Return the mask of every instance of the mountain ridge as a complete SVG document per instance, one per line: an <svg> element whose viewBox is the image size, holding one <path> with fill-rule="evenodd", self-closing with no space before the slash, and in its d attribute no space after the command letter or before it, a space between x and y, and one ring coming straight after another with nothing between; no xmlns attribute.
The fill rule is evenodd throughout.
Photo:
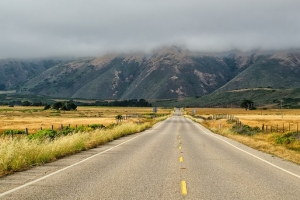
<svg viewBox="0 0 300 200"><path fill-rule="evenodd" d="M98 57L84 58L80 58L67 61L53 61L49 64L36 64L37 61L24 65L11 63L5 67L3 60L0 60L0 71L3 77L10 75L18 77L27 70L30 74L9 85L7 78L0 79L0 90L11 90L16 89L18 94L30 94L45 95L54 97L65 98L108 99L130 99L134 98L155 99L183 99L189 97L201 96L217 92L224 92L237 89L262 87L283 88L296 88L300 87L300 80L296 78L300 76L300 50L267 52L259 51L247 52L233 51L220 54L194 52L183 48L175 47L169 47L156 50L151 53L111 54ZM40 63L46 62L41 60Z"/></svg>

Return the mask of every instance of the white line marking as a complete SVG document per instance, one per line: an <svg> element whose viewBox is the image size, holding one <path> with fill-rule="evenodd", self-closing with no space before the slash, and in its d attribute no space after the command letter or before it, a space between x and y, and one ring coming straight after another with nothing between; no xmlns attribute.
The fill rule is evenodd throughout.
<svg viewBox="0 0 300 200"><path fill-rule="evenodd" d="M110 148L106 150L91 156L85 159L73 164L59 170L42 177L33 181L27 183L23 185L17 187L13 189L12 189L0 194L0 197L2 197L6 195L14 192L21 189L38 182L47 178L54 175L66 170L82 163L90 159L107 152L126 143L142 135L141 133L140 135L138 135L117 145Z"/></svg>
<svg viewBox="0 0 300 200"><path fill-rule="evenodd" d="M300 178L300 175L298 175L294 173L280 167L274 164L272 164L272 163L257 156L242 149L230 143L223 139L216 136L211 133L207 132L207 131L205 128L204 130L202 126L200 126L201 130L208 135L212 136L220 140L237 149L255 158L272 166L280 170L285 172L298 178Z"/></svg>

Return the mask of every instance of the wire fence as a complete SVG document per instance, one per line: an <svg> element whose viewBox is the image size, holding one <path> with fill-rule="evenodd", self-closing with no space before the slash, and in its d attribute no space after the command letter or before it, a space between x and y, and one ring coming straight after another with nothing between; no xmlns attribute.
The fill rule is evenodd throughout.
<svg viewBox="0 0 300 200"><path fill-rule="evenodd" d="M261 124L259 128L260 128L261 132L266 133L277 133L294 132L299 133L299 122L285 123L284 122L281 124L272 125L270 124ZM242 123L238 118L233 115L227 114L214 114L213 116L208 119L220 120L218 119L225 119L230 120L230 121L235 123L237 127L243 128L245 124Z"/></svg>

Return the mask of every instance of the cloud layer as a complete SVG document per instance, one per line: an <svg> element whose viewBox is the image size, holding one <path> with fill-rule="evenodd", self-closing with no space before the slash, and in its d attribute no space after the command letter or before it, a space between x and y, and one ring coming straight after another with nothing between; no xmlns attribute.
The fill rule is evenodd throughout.
<svg viewBox="0 0 300 200"><path fill-rule="evenodd" d="M255 48L268 49L300 48L300 0L226 0L222 1L212 0L153 0L149 1L143 0L46 0L1 0L0 5L0 58L14 58L60 56L94 56L109 52L146 51L166 45L183 45L190 49L202 51L222 51L235 48L243 50L250 50Z"/></svg>

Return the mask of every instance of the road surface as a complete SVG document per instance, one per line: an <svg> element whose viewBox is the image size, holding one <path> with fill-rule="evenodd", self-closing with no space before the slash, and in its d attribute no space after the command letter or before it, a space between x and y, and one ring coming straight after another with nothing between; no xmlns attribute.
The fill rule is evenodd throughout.
<svg viewBox="0 0 300 200"><path fill-rule="evenodd" d="M0 199L141 199L269 199L300 199L300 166L252 149L230 139L212 133L200 125L179 115L178 110L176 115L156 125L151 129L134 135L128 136L91 150L87 151L23 172L0 178Z"/></svg>

